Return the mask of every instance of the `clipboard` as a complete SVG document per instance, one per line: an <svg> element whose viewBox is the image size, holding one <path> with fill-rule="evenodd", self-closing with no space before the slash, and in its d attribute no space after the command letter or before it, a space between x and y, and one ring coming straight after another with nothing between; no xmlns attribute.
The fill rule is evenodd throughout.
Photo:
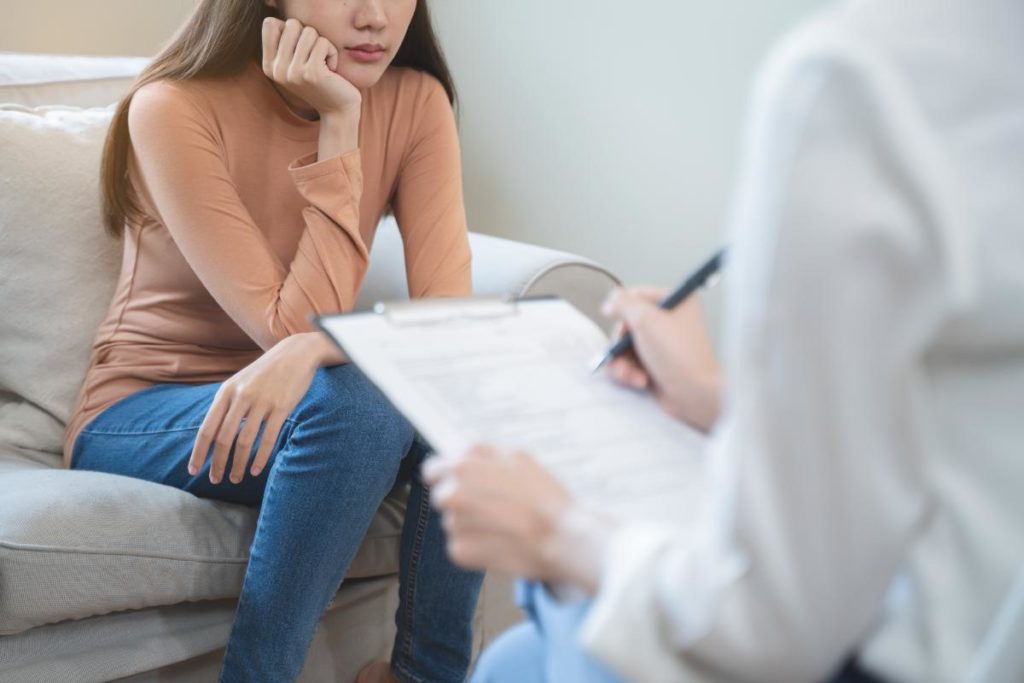
<svg viewBox="0 0 1024 683"><path fill-rule="evenodd" d="M518 315L520 300L512 298L482 298L471 298L440 299L415 301L377 302L372 309L375 314L386 316L393 325L413 325L440 324L458 319L473 320Z"/></svg>
<svg viewBox="0 0 1024 683"><path fill-rule="evenodd" d="M594 322L561 298L547 296L517 299L481 298L423 300L379 303L370 311L316 316L313 321L385 395L436 451L460 452L479 442L491 443L503 449L528 451L563 481L575 495L621 517L692 518L703 496L705 436L663 413L653 396L618 385L603 373L590 373L594 360L606 350L609 339Z"/></svg>

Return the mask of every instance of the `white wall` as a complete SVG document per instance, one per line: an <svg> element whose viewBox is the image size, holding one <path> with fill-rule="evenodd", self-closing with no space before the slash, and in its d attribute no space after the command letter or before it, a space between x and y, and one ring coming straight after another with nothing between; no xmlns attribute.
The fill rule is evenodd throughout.
<svg viewBox="0 0 1024 683"><path fill-rule="evenodd" d="M432 9L462 97L461 124L467 205L472 229L579 252L607 265L629 282L672 284L719 241L737 165L738 144L750 78L769 45L799 17L821 3L815 0L542 0L435 0Z"/></svg>

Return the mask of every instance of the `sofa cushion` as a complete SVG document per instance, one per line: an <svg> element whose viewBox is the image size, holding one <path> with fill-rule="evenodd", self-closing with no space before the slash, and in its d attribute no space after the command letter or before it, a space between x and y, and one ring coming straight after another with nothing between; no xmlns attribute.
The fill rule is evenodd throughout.
<svg viewBox="0 0 1024 683"><path fill-rule="evenodd" d="M64 427L86 369L94 333L110 302L120 262L121 244L105 235L100 223L98 171L103 141L113 108L83 109L55 106L35 109L0 105L0 326L0 633L14 633L46 623L128 609L238 596L256 517L254 509L203 500L173 488L119 476L61 469L60 452ZM348 576L378 576L397 572L402 492L382 506Z"/></svg>
<svg viewBox="0 0 1024 683"><path fill-rule="evenodd" d="M217 681L224 648L230 634L237 602L233 600L216 600L136 610L39 627L21 634L0 637L0 680L4 683L85 683L117 680L121 683L187 683ZM394 614L398 597L395 576L348 583L343 586L327 609L308 650L302 673L295 683L354 680L358 671L368 660L388 657L395 635ZM518 610L504 602L482 595L474 624L478 643L482 641L483 617L499 618L503 626L516 620Z"/></svg>
<svg viewBox="0 0 1024 683"><path fill-rule="evenodd" d="M34 461L32 455L10 450L0 453L0 635L18 633L39 625L119 611L191 601L231 598L239 596L257 515L255 508L202 499L171 487L117 475L56 468ZM398 488L379 509L346 577L361 578L394 574L398 569L398 543L405 507L405 488Z"/></svg>

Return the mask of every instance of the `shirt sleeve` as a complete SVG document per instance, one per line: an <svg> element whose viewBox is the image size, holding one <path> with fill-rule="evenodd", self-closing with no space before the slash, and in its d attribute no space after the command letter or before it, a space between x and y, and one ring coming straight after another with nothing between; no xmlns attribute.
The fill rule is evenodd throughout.
<svg viewBox="0 0 1024 683"><path fill-rule="evenodd" d="M922 456L927 450L924 363L928 342L946 311L948 289L936 216L928 190L915 179L913 159L899 152L904 131L895 133L868 74L842 60L822 57L797 60L768 72L756 104L736 208L726 304L725 360L729 391L709 452L712 502L702 523L680 532L668 525L626 525L616 532L606 555L603 582L581 634L584 645L630 681L820 681L861 643L879 609L885 592L931 508Z"/></svg>
<svg viewBox="0 0 1024 683"><path fill-rule="evenodd" d="M419 101L414 134L400 169L393 202L394 213L403 239L409 294L411 298L443 296L468 296L471 292L471 258L463 196L460 151L454 112L441 83L431 76L421 74L423 94Z"/></svg>
<svg viewBox="0 0 1024 683"><path fill-rule="evenodd" d="M368 264L368 254L359 232L359 202L362 192L361 156L358 150L318 161L316 152L296 160L287 168L299 192L309 203L302 211L304 227L293 262L283 264L242 202L227 166L216 128L184 91L172 84L162 82L146 85L133 96L128 118L135 163L147 197L192 270L224 311L265 351L287 336L313 330L310 314L350 310Z"/></svg>

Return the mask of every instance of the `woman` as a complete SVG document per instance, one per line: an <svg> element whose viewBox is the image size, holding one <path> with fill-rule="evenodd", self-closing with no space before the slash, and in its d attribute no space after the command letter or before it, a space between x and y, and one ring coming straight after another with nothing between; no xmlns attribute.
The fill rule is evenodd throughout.
<svg viewBox="0 0 1024 683"><path fill-rule="evenodd" d="M318 620L342 579L373 515L401 472L413 471L424 451L410 426L357 370L311 326L310 315L351 309L364 274L375 227L384 211L393 211L402 232L411 297L469 295L470 260L462 195L451 77L433 33L425 0L265 0L203 0L181 30L139 78L116 112L104 151L102 184L109 230L125 239L123 271L107 317L97 333L91 363L66 434L65 459L70 467L148 479L206 497L260 506L259 520L222 669L223 681L285 681L297 677ZM376 666L362 680L462 681L470 660L472 614L481 577L454 569L444 556L441 533L421 483L415 481L402 536L401 601L392 667Z"/></svg>
<svg viewBox="0 0 1024 683"><path fill-rule="evenodd" d="M500 639L482 658L474 679L486 683L548 681L823 681L1003 681L986 672L986 639L1024 557L1022 410L1024 406L1024 205L1024 77L1024 6L1017 0L863 0L835 5L792 35L761 75L732 239L726 312L726 401L709 446L709 505L688 525L611 521L573 501L562 486L527 455L499 458L488 448L427 463L428 479L445 517L450 552L463 566L511 570L536 580L523 595L534 621ZM623 358L613 371L623 382L657 391L669 412L698 424L716 409L714 367L705 356L706 340L684 310L665 313L636 293L623 292L610 299L607 312L633 330L639 362ZM589 595L593 600L555 600L547 586L560 596Z"/></svg>

